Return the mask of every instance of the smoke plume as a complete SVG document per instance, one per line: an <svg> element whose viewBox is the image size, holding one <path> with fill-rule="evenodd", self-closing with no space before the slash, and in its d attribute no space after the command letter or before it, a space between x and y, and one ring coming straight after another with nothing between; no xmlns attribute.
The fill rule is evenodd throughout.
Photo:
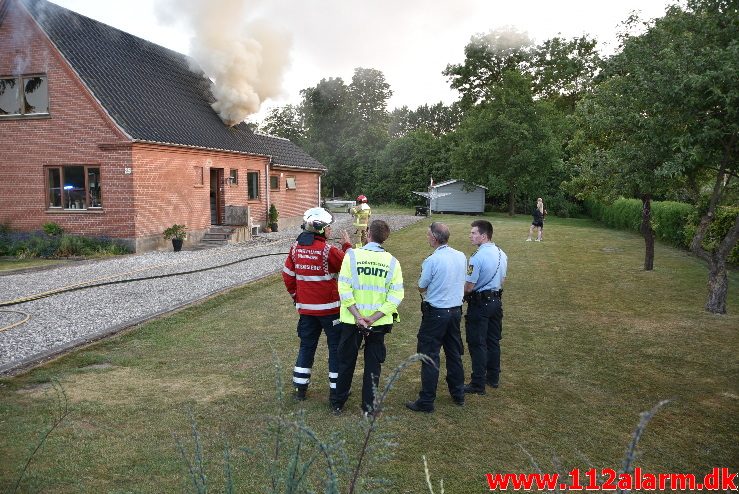
<svg viewBox="0 0 739 494"><path fill-rule="evenodd" d="M193 31L189 55L198 66L192 69L202 69L213 82L212 91L216 101L212 106L226 124L232 126L241 122L250 115L258 112L263 100L281 95L283 75L288 65L291 36L271 26L270 19L258 18L259 0L161 0L157 5L157 14L164 22L183 22Z"/></svg>

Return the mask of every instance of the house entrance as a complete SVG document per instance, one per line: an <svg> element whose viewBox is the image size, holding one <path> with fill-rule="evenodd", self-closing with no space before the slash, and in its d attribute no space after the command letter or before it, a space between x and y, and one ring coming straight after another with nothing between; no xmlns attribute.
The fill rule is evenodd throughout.
<svg viewBox="0 0 739 494"><path fill-rule="evenodd" d="M211 224L216 225L220 225L224 223L225 219L225 208L224 185L224 169L220 168L210 168L210 202Z"/></svg>

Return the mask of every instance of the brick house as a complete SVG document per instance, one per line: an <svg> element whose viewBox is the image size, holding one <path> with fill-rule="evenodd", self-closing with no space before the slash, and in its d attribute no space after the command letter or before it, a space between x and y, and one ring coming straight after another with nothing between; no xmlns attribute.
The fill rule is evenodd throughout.
<svg viewBox="0 0 739 494"><path fill-rule="evenodd" d="M175 223L188 225L188 243L197 242L211 226L224 223L228 206L247 207L254 224L265 225L270 203L278 207L281 227L298 223L304 210L320 203L320 183L325 167L288 140L252 132L245 123L228 128L211 107L210 80L189 69L188 57L42 0L0 0L0 206L0 223L21 230L34 230L53 220L71 233L119 237L139 252L164 246L161 231Z"/></svg>

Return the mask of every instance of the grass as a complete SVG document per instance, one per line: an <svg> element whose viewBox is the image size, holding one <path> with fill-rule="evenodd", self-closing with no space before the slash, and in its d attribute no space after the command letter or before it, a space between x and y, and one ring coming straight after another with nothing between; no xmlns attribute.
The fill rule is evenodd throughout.
<svg viewBox="0 0 739 494"><path fill-rule="evenodd" d="M0 272L5 272L38 267L44 267L58 264L65 261L60 260L32 259L0 258Z"/></svg>
<svg viewBox="0 0 739 494"><path fill-rule="evenodd" d="M655 416L642 437L637 465L649 472L687 472L702 475L715 466L739 470L739 367L736 356L739 342L739 283L732 272L727 316L705 313L707 270L701 262L682 251L657 244L654 272L643 272L643 240L635 234L602 228L587 220L549 219L543 243L525 242L530 217L493 215L496 241L510 256L505 289L501 387L483 396L470 396L463 410L453 405L441 378L435 413L417 415L404 409L404 401L416 398L420 380L419 367L408 368L390 395L382 427L397 443L392 460L373 465L373 472L391 482L391 492L425 492L424 455L434 483L443 480L447 492L485 492L485 472L534 472L527 451L544 471L554 471L555 456L563 468L619 467L640 413L667 398L674 400ZM282 363L286 393L297 348L296 317L278 274L82 350L18 377L0 380L0 492L11 488L28 456L54 416L54 382L59 381L69 399L69 416L55 429L33 461L22 484L23 491L76 492L176 492L193 487L172 435L185 439L190 436L190 410L199 427L210 489L218 493L224 484L222 453L225 438L231 446L232 473L238 492L264 492L268 476L256 457L238 448L264 449L265 418L275 411L273 351ZM419 299L414 286L422 260L428 255L424 222L392 234L386 248L401 260L407 297L401 308L401 321L388 337L387 372L414 352L420 318ZM317 354L312 385L305 406L307 424L323 437L354 426L359 418L359 388L354 391L343 416L336 418L327 413L326 350L322 343ZM467 238L471 216L435 215L433 219L450 224L453 246L469 254L474 250ZM349 450L359 436L347 435ZM469 356L464 356L465 369L469 373Z"/></svg>

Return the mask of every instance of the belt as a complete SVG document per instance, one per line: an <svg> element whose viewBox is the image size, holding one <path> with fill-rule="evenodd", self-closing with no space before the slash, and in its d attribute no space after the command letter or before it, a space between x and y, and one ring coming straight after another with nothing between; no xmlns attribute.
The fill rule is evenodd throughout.
<svg viewBox="0 0 739 494"><path fill-rule="evenodd" d="M448 308L439 308L432 306L434 305L429 304L429 309L433 311L435 311L452 312L461 310L461 306L457 306Z"/></svg>
<svg viewBox="0 0 739 494"><path fill-rule="evenodd" d="M485 302L489 301L493 299L501 299L503 290L502 288L498 290L485 290L473 292L469 293L466 298L469 303L478 302Z"/></svg>
<svg viewBox="0 0 739 494"><path fill-rule="evenodd" d="M461 311L462 306L458 306L447 308L439 308L435 307L427 302L423 301L422 304L422 313L429 312L439 312L452 313Z"/></svg>

